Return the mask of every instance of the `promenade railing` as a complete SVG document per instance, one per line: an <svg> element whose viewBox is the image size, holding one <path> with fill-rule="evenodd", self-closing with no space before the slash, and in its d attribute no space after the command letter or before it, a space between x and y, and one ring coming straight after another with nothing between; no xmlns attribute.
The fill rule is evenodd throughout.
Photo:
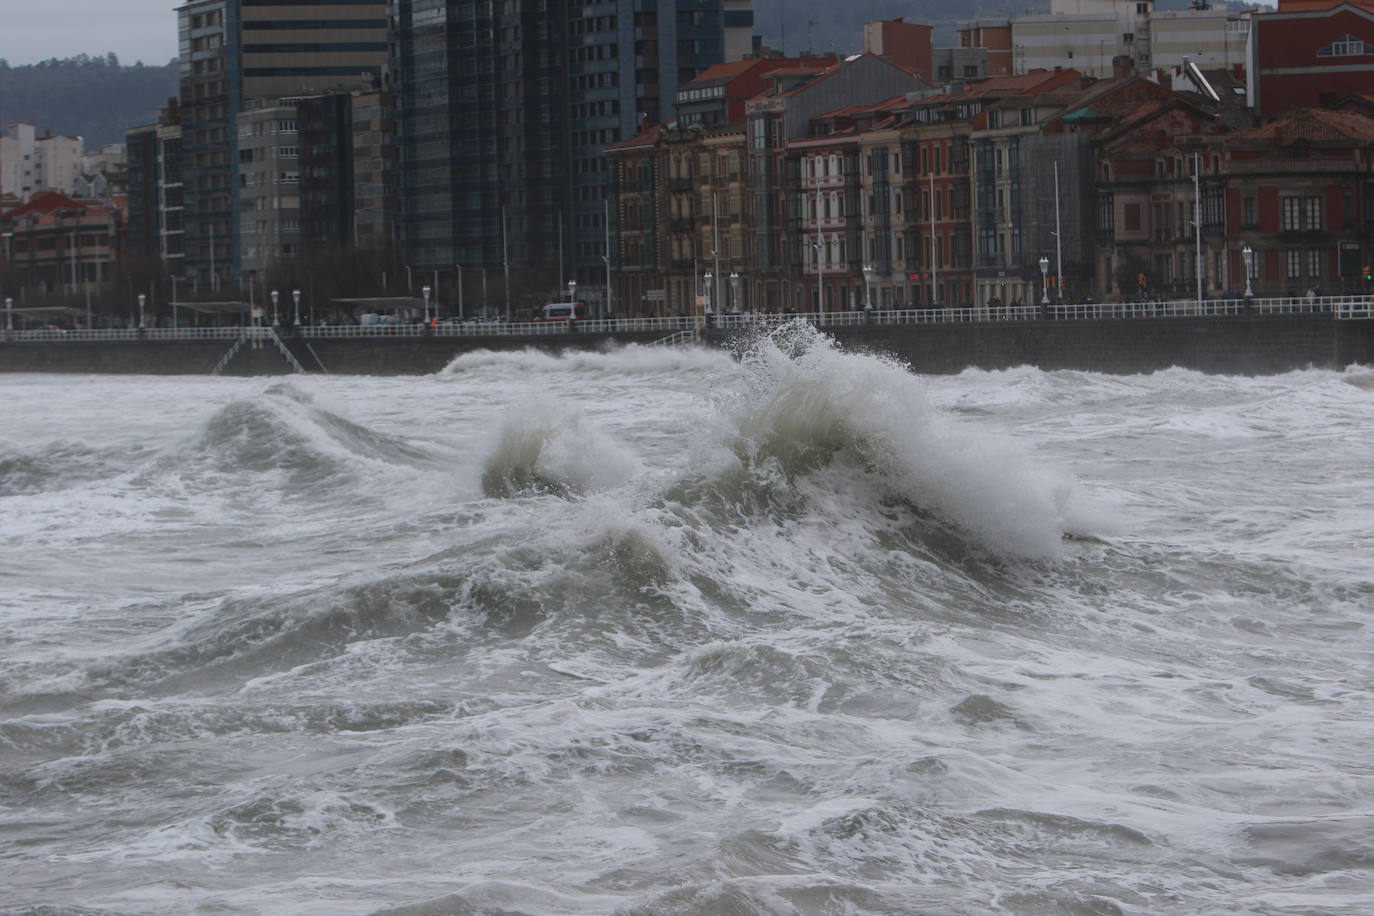
<svg viewBox="0 0 1374 916"><path fill-rule="evenodd" d="M749 312L675 316L579 320L574 322L509 322L497 320L446 321L431 325L412 323L314 325L280 329L283 336L311 338L416 338L421 337L468 338L619 333L645 333L662 337L704 328L726 330L768 329L799 319L820 327L887 326L1045 321L1095 321L1240 316L1328 315L1337 320L1374 320L1374 300L1366 296L1189 300L1165 300L1104 303L1057 303L1004 306L931 307L887 310L857 310L816 313L767 313ZM231 340L267 330L236 326L213 327L64 329L51 327L0 332L0 340L13 342L36 341Z"/></svg>

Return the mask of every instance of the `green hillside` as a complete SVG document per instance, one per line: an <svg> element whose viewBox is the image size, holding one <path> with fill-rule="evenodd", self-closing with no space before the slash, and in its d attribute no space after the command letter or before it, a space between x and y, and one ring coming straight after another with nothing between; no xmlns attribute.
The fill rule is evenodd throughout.
<svg viewBox="0 0 1374 916"><path fill-rule="evenodd" d="M12 66L0 58L0 123L23 122L34 124L40 134L46 130L58 135L83 136L88 149L123 140L127 127L153 122L157 110L179 91L176 60L162 66L121 66L113 53L100 57L78 56L61 60L52 59L32 65Z"/></svg>

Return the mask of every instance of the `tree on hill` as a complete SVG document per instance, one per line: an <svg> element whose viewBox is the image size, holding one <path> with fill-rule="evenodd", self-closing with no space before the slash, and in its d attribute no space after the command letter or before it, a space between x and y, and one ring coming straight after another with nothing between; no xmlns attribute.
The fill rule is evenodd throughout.
<svg viewBox="0 0 1374 916"><path fill-rule="evenodd" d="M83 137L88 149L109 143L123 142L127 127L154 122L157 110L178 93L178 73L176 60L160 66L148 66L141 62L124 67L111 51L100 57L81 54L65 59L52 58L32 65L12 66L0 59L0 123L21 122L32 123L40 132Z"/></svg>

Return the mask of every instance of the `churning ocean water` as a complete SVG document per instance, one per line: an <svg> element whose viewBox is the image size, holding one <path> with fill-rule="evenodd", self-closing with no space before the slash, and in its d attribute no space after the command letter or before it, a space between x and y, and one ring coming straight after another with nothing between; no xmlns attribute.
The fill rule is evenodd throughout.
<svg viewBox="0 0 1374 916"><path fill-rule="evenodd" d="M928 378L794 327L744 353L638 348L583 354L470 353L432 377L255 379L6 375L0 424L0 912L52 914L1362 914L1374 911L1374 371L1356 368L1241 379L1174 370L1133 377L1021 369Z"/></svg>

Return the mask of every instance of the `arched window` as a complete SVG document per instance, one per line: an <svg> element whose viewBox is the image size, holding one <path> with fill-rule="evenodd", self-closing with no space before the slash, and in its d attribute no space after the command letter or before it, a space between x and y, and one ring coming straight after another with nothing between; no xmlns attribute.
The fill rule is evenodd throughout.
<svg viewBox="0 0 1374 916"><path fill-rule="evenodd" d="M1374 55L1374 47L1357 37L1347 34L1318 51L1318 57L1340 57Z"/></svg>

